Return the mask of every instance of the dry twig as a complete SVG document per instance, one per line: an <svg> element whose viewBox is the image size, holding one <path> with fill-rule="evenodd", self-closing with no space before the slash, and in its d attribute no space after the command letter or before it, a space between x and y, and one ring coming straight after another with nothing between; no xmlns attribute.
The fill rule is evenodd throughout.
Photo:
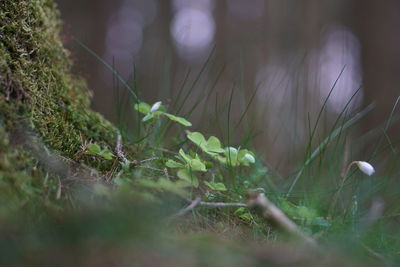
<svg viewBox="0 0 400 267"><path fill-rule="evenodd" d="M122 150L122 139L121 135L118 134L117 139L115 151L118 158L125 163L129 163L135 166L141 165L148 162L160 159L159 157L153 157L146 159L138 161L138 160L129 161L126 157Z"/></svg>
<svg viewBox="0 0 400 267"><path fill-rule="evenodd" d="M247 205L243 203L234 203L216 202L208 202L200 201L199 205L201 206L214 207L247 207Z"/></svg>
<svg viewBox="0 0 400 267"><path fill-rule="evenodd" d="M188 206L180 210L175 216L176 217L185 215L190 211L194 209L199 206L213 207L217 208L224 207L247 207L247 205L243 203L235 203L215 202L209 202L201 201L200 195L196 197L196 198L192 200L185 198L186 201L190 203Z"/></svg>
<svg viewBox="0 0 400 267"><path fill-rule="evenodd" d="M118 134L117 137L117 141L115 150L117 157L123 161L124 162L129 162L129 161L125 156L122 150L122 138L120 134Z"/></svg>
<svg viewBox="0 0 400 267"><path fill-rule="evenodd" d="M159 157L153 157L151 158L150 158L138 161L136 160L132 161L131 163L136 166L137 165L141 165L148 162L153 161L160 159Z"/></svg>
<svg viewBox="0 0 400 267"><path fill-rule="evenodd" d="M177 217L186 215L186 214L195 208L196 208L196 207L201 201L200 195L199 197L198 195L188 206L180 210L175 216Z"/></svg>
<svg viewBox="0 0 400 267"><path fill-rule="evenodd" d="M262 216L268 220L274 225L282 230L282 231L295 238L314 248L318 248L316 241L305 233L294 223L276 206L271 202L267 198L263 193L251 193L249 198L248 205L250 207L258 208L261 210Z"/></svg>
<svg viewBox="0 0 400 267"><path fill-rule="evenodd" d="M217 207L247 207L247 204L243 203L238 203L214 202L209 202L201 201L197 204L200 206ZM194 200L191 200L187 198L184 199L190 203Z"/></svg>

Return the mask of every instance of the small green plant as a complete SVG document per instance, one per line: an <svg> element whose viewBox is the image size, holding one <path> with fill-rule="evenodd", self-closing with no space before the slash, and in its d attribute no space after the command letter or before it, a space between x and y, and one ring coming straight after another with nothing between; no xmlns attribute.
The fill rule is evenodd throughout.
<svg viewBox="0 0 400 267"><path fill-rule="evenodd" d="M187 138L190 140L208 156L219 164L235 167L240 166L248 166L253 163L255 163L255 159L253 153L246 149L235 148L231 147L222 148L220 140L216 137L212 136L207 139L200 133L187 131ZM199 182L198 178L194 172L207 172L213 170L213 163L205 160L200 157L198 153L191 151L187 154L181 148L177 157L177 161L170 159L166 162L166 167L171 168L178 168L177 176L181 179L191 182L194 187L199 187ZM217 191L227 191L226 185L221 182L208 181L204 180L204 183L209 189ZM215 169L212 177L218 176L222 177L221 173L215 173Z"/></svg>
<svg viewBox="0 0 400 267"><path fill-rule="evenodd" d="M164 158L163 163L159 162L157 168L164 171L164 177L160 178L156 181L150 177L143 178L143 176L138 179L140 186L155 190L162 190L182 195L182 189L190 193L194 189L203 193L206 199L225 197L231 199L242 199L238 193L236 196L232 190L233 180L237 179L238 174L228 173L232 168L247 167L256 162L254 153L246 149L227 146L223 146L222 142L215 136L211 136L207 138L200 132L193 132L186 130L185 134L186 140L182 140L177 152L171 151L176 156ZM192 125L189 121L184 118L168 113L160 100L152 105L142 102L139 103L134 106L139 113L143 115L141 121L147 125L147 136L154 136L158 134L158 131L163 129L159 119L165 117L169 120L183 126L188 127ZM171 170L169 173L165 168ZM185 142L187 139L191 143ZM146 143L151 145L151 141ZM142 149L146 149L145 145Z"/></svg>
<svg viewBox="0 0 400 267"><path fill-rule="evenodd" d="M248 166L251 164L255 163L255 158L253 153L246 149L237 148L231 147L222 148L220 140L216 136L211 136L207 141L201 133L197 132L193 132L187 131L187 138L193 142L196 145L204 152L221 163L235 167L236 166L241 166L239 165Z"/></svg>
<svg viewBox="0 0 400 267"><path fill-rule="evenodd" d="M142 120L144 122L151 122L155 120L159 117L164 116L171 120L172 121L176 122L186 127L188 127L192 126L192 124L184 118L173 115L169 113L165 112L165 106L163 106L161 101L158 101L151 106L145 102L141 102L137 104L135 104L134 108L139 112L145 115Z"/></svg>
<svg viewBox="0 0 400 267"><path fill-rule="evenodd" d="M244 207L239 207L241 208L236 209L234 213L234 214L240 218L244 221L248 223L249 223L255 220L252 214L247 211Z"/></svg>
<svg viewBox="0 0 400 267"><path fill-rule="evenodd" d="M185 152L180 148L179 153L176 157L178 160L178 162L171 159L168 160L165 165L169 168L178 168L177 175L180 179L184 180L190 183L192 186L197 187L199 186L199 182L197 177L194 172L207 172L206 164L199 156L196 152L193 157Z"/></svg>
<svg viewBox="0 0 400 267"><path fill-rule="evenodd" d="M111 160L114 156L112 152L106 148L102 149L101 148L99 145L92 143L93 144L89 144L86 148L85 154L93 155L98 156L107 160Z"/></svg>

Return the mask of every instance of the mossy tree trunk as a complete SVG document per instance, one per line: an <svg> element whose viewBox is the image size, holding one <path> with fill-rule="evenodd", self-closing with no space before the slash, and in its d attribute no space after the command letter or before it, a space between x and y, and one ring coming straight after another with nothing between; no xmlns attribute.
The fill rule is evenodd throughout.
<svg viewBox="0 0 400 267"><path fill-rule="evenodd" d="M110 149L114 146L116 131L113 126L99 115L89 109L89 93L85 81L71 72L71 61L68 53L64 48L60 39L59 33L61 25L57 8L53 0L0 0L0 184L5 184L8 189L22 191L26 197L33 192L25 192L27 188L35 188L33 177L45 176L47 171L43 169L42 162L25 145L35 139L29 139L27 134L21 134L21 129L33 133L40 144L44 149L33 151L52 151L51 155L57 154L74 162L80 162L99 169L113 162L102 162L82 153L82 146L91 142ZM32 148L32 144L27 145Z"/></svg>

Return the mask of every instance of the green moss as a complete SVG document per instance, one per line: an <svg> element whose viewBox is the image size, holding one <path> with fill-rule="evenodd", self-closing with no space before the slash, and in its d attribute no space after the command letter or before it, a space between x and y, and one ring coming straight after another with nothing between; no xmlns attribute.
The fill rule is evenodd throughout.
<svg viewBox="0 0 400 267"><path fill-rule="evenodd" d="M4 125L0 123L0 214L0 222L4 219L17 219L21 212L29 216L33 216L37 206L48 203L49 205L51 200L56 198L57 181L52 175L45 172L41 167L37 159L30 154L21 144L14 144L10 142L10 136L6 131Z"/></svg>
<svg viewBox="0 0 400 267"><path fill-rule="evenodd" d="M112 148L115 140L115 130L112 125L95 112L89 110L89 94L85 83L82 79L71 73L71 63L68 52L64 49L59 37L60 23L58 10L53 0L2 0L0 7L0 111L9 129L15 124L15 120L23 119L39 134L47 146L65 156L92 166L98 166L98 162L93 163L89 157L79 156L82 144L92 141L97 143L101 146Z"/></svg>

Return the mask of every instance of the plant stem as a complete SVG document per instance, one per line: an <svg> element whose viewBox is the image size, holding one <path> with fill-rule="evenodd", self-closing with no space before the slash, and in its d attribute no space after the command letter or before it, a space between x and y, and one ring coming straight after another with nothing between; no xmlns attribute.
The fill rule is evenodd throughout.
<svg viewBox="0 0 400 267"><path fill-rule="evenodd" d="M341 182L339 186L338 191L336 192L332 202L331 201L331 206L330 206L328 214L331 215L335 207L341 192L343 188L346 181L347 181L348 175L352 166L358 162L356 161L354 161L350 163L347 168L346 171L342 177Z"/></svg>

